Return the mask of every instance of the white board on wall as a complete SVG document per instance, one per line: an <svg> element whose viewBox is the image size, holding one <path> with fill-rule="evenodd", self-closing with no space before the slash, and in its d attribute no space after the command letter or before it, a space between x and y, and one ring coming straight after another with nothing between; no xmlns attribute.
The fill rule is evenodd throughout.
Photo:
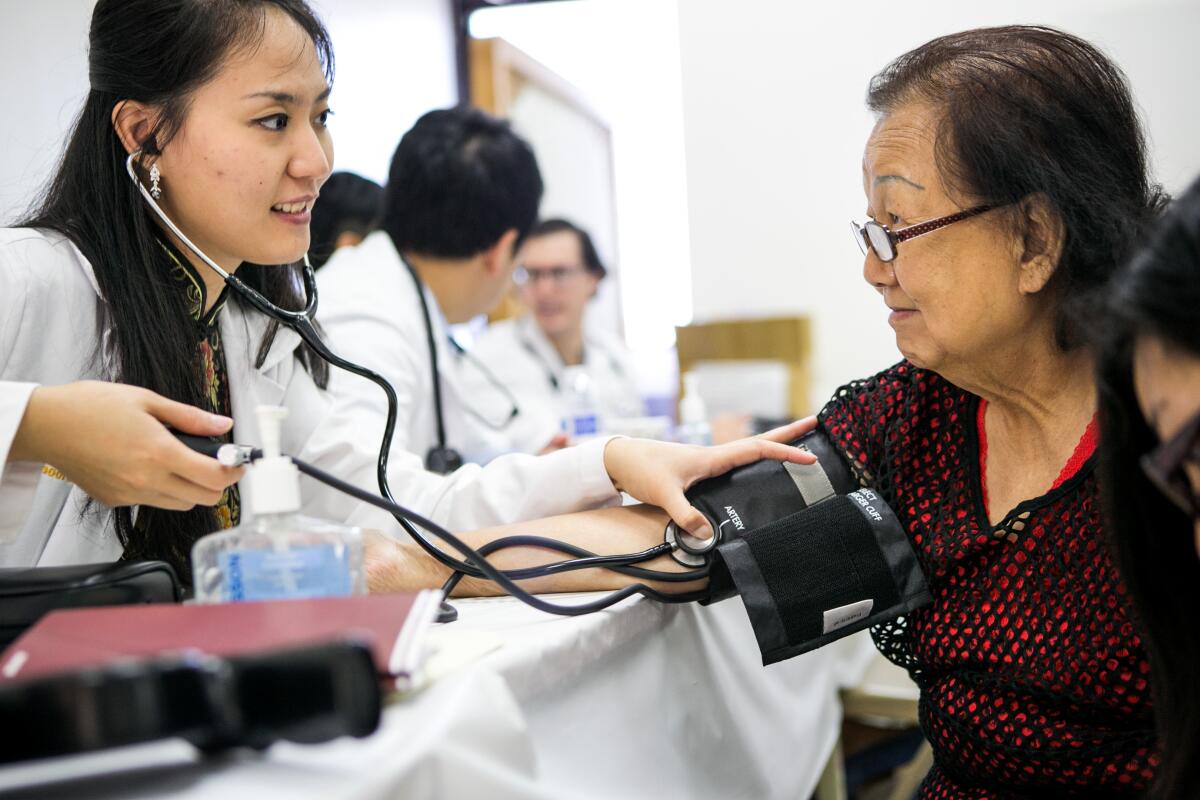
<svg viewBox="0 0 1200 800"><path fill-rule="evenodd" d="M338 69L332 98L336 169L352 170L383 183L391 157L401 136L423 112L457 103L453 26L450 3L445 0L404 0L400 3L377 0L316 0L313 5L331 33ZM0 0L0 97L5 112L0 121L0 224L6 224L22 213L49 176L60 155L68 131L87 94L87 35L94 0Z"/></svg>
<svg viewBox="0 0 1200 800"><path fill-rule="evenodd" d="M618 334L622 328L619 300L620 266L614 257L617 251L611 140L607 126L585 115L553 94L532 84L526 84L518 93L509 111L514 130L527 140L535 151L545 188L540 210L541 218L565 217L588 231L609 273L587 311L587 324Z"/></svg>
<svg viewBox="0 0 1200 800"><path fill-rule="evenodd" d="M0 104L6 110L0 122L0 225L12 223L27 210L57 164L67 134L88 92L86 49L88 28L94 0L40 0L36 2L5 1L0 3Z"/></svg>

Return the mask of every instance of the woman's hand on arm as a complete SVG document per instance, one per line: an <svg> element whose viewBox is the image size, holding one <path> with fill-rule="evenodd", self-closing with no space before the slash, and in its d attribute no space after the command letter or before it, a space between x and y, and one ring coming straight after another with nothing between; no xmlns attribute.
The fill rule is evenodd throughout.
<svg viewBox="0 0 1200 800"><path fill-rule="evenodd" d="M758 436L715 447L697 447L633 439L612 439L605 452L605 465L616 487L648 502L665 507L675 521L705 539L709 534L708 522L688 502L683 492L696 482L764 458L807 464L816 462L812 455L786 444L814 430L816 418L808 418ZM641 552L663 543L668 513L647 505L592 510L460 534L460 538L476 549L499 538L521 534L559 540L601 555ZM377 532L366 532L365 557L369 588L374 592L405 591L440 587L451 573L414 542L397 542ZM523 587L534 593L614 590L639 581L609 570L591 568L520 582ZM488 558L499 569L508 570L536 566L570 558L561 552L525 546L502 549ZM456 595L495 595L503 592L490 581L466 578L457 585ZM654 589L675 593L696 591L706 585L706 579L686 582L647 582ZM681 572L687 570L666 554L638 566L660 571ZM431 537L445 552L462 557L439 540Z"/></svg>
<svg viewBox="0 0 1200 800"><path fill-rule="evenodd" d="M684 492L698 481L723 474L736 467L765 459L807 464L815 463L815 456L787 444L812 431L816 425L816 417L809 417L760 435L712 447L702 447L635 439L617 438L609 442L604 453L605 466L616 488L643 502L664 509L679 526L698 538L707 539L713 534L705 516L689 504Z"/></svg>
<svg viewBox="0 0 1200 800"><path fill-rule="evenodd" d="M197 436L217 436L229 430L233 420L167 399L143 388L97 381L83 381L59 386L39 387L32 393L9 454L9 461L30 461L52 465L96 500L110 506L149 505L172 510L185 510L197 505L216 505L223 490L241 477L244 468L228 468L180 443L166 428Z"/></svg>

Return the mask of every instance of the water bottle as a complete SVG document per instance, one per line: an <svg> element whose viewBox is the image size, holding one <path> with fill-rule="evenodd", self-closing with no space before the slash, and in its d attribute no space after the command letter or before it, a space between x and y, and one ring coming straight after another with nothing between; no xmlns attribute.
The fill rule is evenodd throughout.
<svg viewBox="0 0 1200 800"><path fill-rule="evenodd" d="M681 443L707 446L712 444L712 432L704 402L699 392L699 375L689 372L684 375L684 392L680 404L680 424L676 431L676 439Z"/></svg>
<svg viewBox="0 0 1200 800"><path fill-rule="evenodd" d="M599 435L601 431L601 423L591 385L591 379L584 366L567 366L563 373L562 380L564 405L563 430L573 442Z"/></svg>

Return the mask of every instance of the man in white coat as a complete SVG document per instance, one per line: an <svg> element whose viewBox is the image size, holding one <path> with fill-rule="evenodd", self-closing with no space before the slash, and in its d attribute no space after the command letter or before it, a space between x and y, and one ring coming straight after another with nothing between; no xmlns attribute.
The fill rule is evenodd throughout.
<svg viewBox="0 0 1200 800"><path fill-rule="evenodd" d="M356 248L338 251L319 274L321 302L318 318L342 355L383 375L396 389L399 402L397 431L392 451L418 454L432 471L449 472L462 460L481 462L510 448L507 434L520 410L501 384L485 385L473 399L463 388L459 372L475 368L450 339L446 326L467 321L492 308L510 283L516 249L535 222L543 185L532 149L504 122L475 109L455 108L426 113L402 139L393 157L379 228ZM387 403L378 388L364 379L343 373L334 375L329 386L345 407L382 423Z"/></svg>
<svg viewBox="0 0 1200 800"><path fill-rule="evenodd" d="M535 225L520 251L514 278L527 314L491 325L470 351L482 368L463 371L463 381L470 395L486 399L488 383L498 380L512 392L521 411L508 437L515 450L536 453L557 430L567 412L567 367L581 367L588 377L589 388L603 428L613 421L642 415L642 405L630 354L618 337L585 324L586 309L607 272L587 231L564 219L547 219Z"/></svg>

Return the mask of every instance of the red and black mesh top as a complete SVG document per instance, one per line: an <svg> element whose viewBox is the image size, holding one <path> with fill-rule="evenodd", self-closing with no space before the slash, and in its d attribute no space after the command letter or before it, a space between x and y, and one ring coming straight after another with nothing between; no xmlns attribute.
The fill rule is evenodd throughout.
<svg viewBox="0 0 1200 800"><path fill-rule="evenodd" d="M1129 602L1104 539L1094 465L1094 428L1053 489L1017 505L997 526L989 524L981 468L981 400L932 373L903 362L873 377L842 387L819 415L822 427L848 456L864 483L874 486L892 507L912 540L933 596L933 603L871 632L886 657L909 670L921 690L920 719L935 754L935 766L922 787L921 798L995 798L1051 795L1093 797L1137 795L1148 787L1156 763L1148 664Z"/></svg>

